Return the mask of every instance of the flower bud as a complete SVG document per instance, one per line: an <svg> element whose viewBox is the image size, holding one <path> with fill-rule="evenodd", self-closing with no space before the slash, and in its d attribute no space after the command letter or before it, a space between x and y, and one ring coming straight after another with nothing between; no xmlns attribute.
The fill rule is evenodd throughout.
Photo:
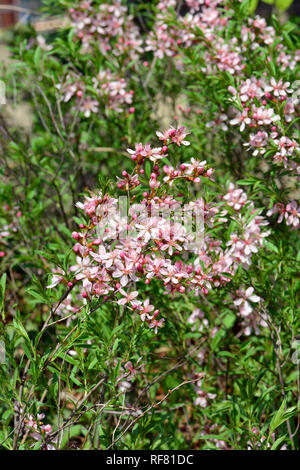
<svg viewBox="0 0 300 470"><path fill-rule="evenodd" d="M73 233L72 231L72 238L76 240L79 240L80 236L79 233L74 231Z"/></svg>

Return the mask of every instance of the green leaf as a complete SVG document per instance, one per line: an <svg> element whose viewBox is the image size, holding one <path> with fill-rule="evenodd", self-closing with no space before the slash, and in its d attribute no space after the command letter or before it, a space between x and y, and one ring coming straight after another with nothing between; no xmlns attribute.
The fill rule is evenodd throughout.
<svg viewBox="0 0 300 470"><path fill-rule="evenodd" d="M283 11L282 12L288 9L289 7L293 2L293 0L275 0L275 4L279 11Z"/></svg>
<svg viewBox="0 0 300 470"><path fill-rule="evenodd" d="M258 0L250 0L249 11L250 14L254 12L256 9L258 4Z"/></svg>
<svg viewBox="0 0 300 470"><path fill-rule="evenodd" d="M285 440L287 436L285 435L280 437L273 443L273 444L271 448L271 450L276 450L283 441L284 443L284 439Z"/></svg>
<svg viewBox="0 0 300 470"><path fill-rule="evenodd" d="M151 169L151 164L149 160L146 160L145 165L145 175L147 179L150 179Z"/></svg>
<svg viewBox="0 0 300 470"><path fill-rule="evenodd" d="M235 323L236 317L233 313L228 313L223 319L224 327L225 325L226 329L230 329L233 325Z"/></svg>
<svg viewBox="0 0 300 470"><path fill-rule="evenodd" d="M48 303L48 299L39 293L32 289L28 289L27 292L28 293L33 297L37 299L40 303L46 304Z"/></svg>
<svg viewBox="0 0 300 470"><path fill-rule="evenodd" d="M39 67L41 56L41 48L38 46L34 54L34 63L36 67Z"/></svg>
<svg viewBox="0 0 300 470"><path fill-rule="evenodd" d="M292 416L294 415L296 408L295 406L291 407L286 410L285 411L286 401L285 399L277 412L273 417L270 423L270 429L269 434L271 435L273 431L286 421Z"/></svg>
<svg viewBox="0 0 300 470"><path fill-rule="evenodd" d="M278 249L274 244L269 241L265 240L264 242L264 246L268 248L269 250L274 252L278 254L279 253Z"/></svg>

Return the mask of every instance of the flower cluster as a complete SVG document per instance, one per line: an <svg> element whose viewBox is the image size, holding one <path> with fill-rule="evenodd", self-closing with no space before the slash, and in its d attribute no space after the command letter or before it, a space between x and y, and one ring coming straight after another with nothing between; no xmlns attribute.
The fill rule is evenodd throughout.
<svg viewBox="0 0 300 470"><path fill-rule="evenodd" d="M113 73L109 70L101 70L93 80L94 87L100 98L105 104L107 108L115 111L120 112L126 107L132 103L133 95L133 90L128 91L127 87L128 87L126 80Z"/></svg>
<svg viewBox="0 0 300 470"><path fill-rule="evenodd" d="M233 96L231 100L238 109L234 118L230 120L230 125L239 125L240 131L249 133L249 141L243 144L256 156L272 157L272 162L279 172L288 171L291 176L299 177L300 167L298 163L300 148L296 139L286 134L285 130L286 124L297 118L297 99L289 98L289 94L296 93L291 87L289 82L285 82L281 79L277 80L273 77L268 80L264 77L259 79L252 77L240 83L239 89L230 85L229 90ZM268 214L280 213L279 223L285 218L288 224L295 228L299 225L299 212L296 201L292 201L286 204L279 202L272 207Z"/></svg>
<svg viewBox="0 0 300 470"><path fill-rule="evenodd" d="M24 419L24 430L25 434L34 440L40 442L41 449L46 450L55 450L54 446L55 442L54 441L50 443L46 442L45 438L52 432L52 426L49 424L44 425L42 421L45 416L43 413L37 415L37 420L31 415Z"/></svg>
<svg viewBox="0 0 300 470"><path fill-rule="evenodd" d="M86 85L80 78L73 74L68 74L65 79L61 84L57 84L56 87L61 93L63 102L68 102L75 96L75 106L83 113L86 118L90 117L92 113L99 113L99 106L103 109L113 110L117 112L121 112L128 107L130 112L133 108L129 107L129 106L132 102L134 92L132 90L128 90L128 85L125 79L120 77L109 70L100 70L99 72L92 80L94 90L94 94L91 96L87 90L88 88Z"/></svg>
<svg viewBox="0 0 300 470"><path fill-rule="evenodd" d="M157 14L155 26L146 39L146 45L145 50L149 51L153 51L155 57L162 59L164 57L174 57L179 58L182 49L186 49L199 42L203 41L207 48L204 59L205 65L202 69L208 73L220 71L227 71L233 74L241 71L245 66L242 59L241 52L241 48L235 39L228 42L221 34L228 22L228 12L222 8L222 2L219 0L211 0L203 2L194 0L186 3L190 9L188 13L183 16L177 15L177 24L170 24L170 8L176 8L176 1L164 0L158 4L159 13ZM201 30L203 37L199 40L197 37L196 31Z"/></svg>
<svg viewBox="0 0 300 470"><path fill-rule="evenodd" d="M240 264L247 267L251 264L252 255L257 252L268 232L263 232L262 227L267 224L242 190L237 190L231 185L221 204L207 203L202 199L184 201L182 194L177 191L189 182L196 184L207 178L212 178L212 170L205 161L199 161L193 158L189 162L173 167L163 163L172 146L188 145L186 128L171 128L164 132L156 132L164 146L152 149L150 145L137 144L135 150L127 149L136 165L130 176L125 170L115 186L125 193L129 208L124 211L120 200L101 193L86 196L84 202L77 203L77 207L85 212L88 221L80 226L80 232L73 232L72 236L77 242L74 247L78 263L71 268L77 282L82 282L82 296L86 299L102 296L122 307L126 307L139 314L140 319L156 331L163 325L164 319L159 317L159 310L152 305L149 297L140 300L139 283L147 284L155 282L164 287L165 294L181 294L190 292L197 296L207 294L212 289L228 283ZM237 229L227 242L216 238L212 229L226 223L230 220L235 221ZM142 166L147 162L151 162L152 170L149 175ZM250 221L244 218L242 211L245 207L251 216ZM231 207L235 214L227 218L227 207ZM52 282L51 287L61 280L59 273Z"/></svg>
<svg viewBox="0 0 300 470"><path fill-rule="evenodd" d="M298 206L296 201L294 199L286 205L281 203L277 203L273 205L273 206L267 213L268 216L279 213L279 216L276 222L281 223L285 218L286 224L290 226L295 229L299 227L300 223L300 206Z"/></svg>
<svg viewBox="0 0 300 470"><path fill-rule="evenodd" d="M276 44L276 32L273 26L268 26L266 20L258 15L253 18L248 18L248 25L242 25L241 30L241 39L243 43L242 51L245 55L249 49L252 50L260 49L258 48L274 45L274 53L276 56L276 63L279 67L281 72L284 72L287 68L290 70L294 70L300 59L300 51L296 50L287 52L285 46L281 41Z"/></svg>
<svg viewBox="0 0 300 470"><path fill-rule="evenodd" d="M78 7L70 9L70 13L72 24L75 30L75 34L82 41L82 52L84 53L91 50L92 43L96 45L104 56L111 52L116 56L123 55L127 56L130 60L136 59L143 51L142 44L143 43L138 29L133 20L133 17L127 13L127 8L121 4L121 2L117 0L112 4L101 3L96 10L91 0L82 0Z"/></svg>

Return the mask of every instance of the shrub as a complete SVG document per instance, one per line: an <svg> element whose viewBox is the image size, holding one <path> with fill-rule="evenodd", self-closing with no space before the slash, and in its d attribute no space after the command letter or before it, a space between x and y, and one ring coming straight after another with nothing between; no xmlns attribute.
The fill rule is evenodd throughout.
<svg viewBox="0 0 300 470"><path fill-rule="evenodd" d="M252 1L197 0L123 3L119 1L44 1L45 12L65 14L65 27L44 39L29 27L15 33L10 64L1 70L7 93L7 105L0 108L2 178L1 187L1 313L1 447L7 449L299 449L298 285L300 205L298 201L299 159L299 48L297 24L272 18L270 23L251 12ZM28 126L20 125L15 117L22 102L28 105Z"/></svg>

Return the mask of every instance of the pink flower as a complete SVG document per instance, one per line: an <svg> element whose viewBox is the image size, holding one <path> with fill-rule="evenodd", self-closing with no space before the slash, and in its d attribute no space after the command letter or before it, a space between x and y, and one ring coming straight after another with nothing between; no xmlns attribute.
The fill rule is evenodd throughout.
<svg viewBox="0 0 300 470"><path fill-rule="evenodd" d="M59 274L64 274L63 270L59 267L55 269L56 273L52 275L51 283L46 287L49 288L53 288L57 286L57 285L63 281L64 277Z"/></svg>
<svg viewBox="0 0 300 470"><path fill-rule="evenodd" d="M270 80L270 85L266 85L265 87L265 91L268 92L273 92L274 96L278 97L279 96L287 97L287 93L291 93L293 91L292 90L287 88L290 86L290 82L285 82L284 84L282 79L280 79L277 83L274 77L273 76Z"/></svg>
<svg viewBox="0 0 300 470"><path fill-rule="evenodd" d="M187 132L185 127L182 126L177 129L176 130L175 135L172 135L171 140L179 146L182 144L186 146L190 145L190 142L183 139L190 133L188 132ZM171 132L172 134L172 131Z"/></svg>
<svg viewBox="0 0 300 470"><path fill-rule="evenodd" d="M133 263L129 260L125 258L126 259L122 262L118 260L117 260L115 264L116 267L112 275L115 278L119 278L121 286L124 287L128 284L130 280L135 281L139 280L138 279L135 273L136 272L136 268Z"/></svg>
<svg viewBox="0 0 300 470"><path fill-rule="evenodd" d="M230 124L233 125L240 125L240 130L241 132L244 131L246 123L248 126L251 122L251 120L249 117L248 112L245 108L243 111L238 113L236 117L234 119L230 120Z"/></svg>
<svg viewBox="0 0 300 470"><path fill-rule="evenodd" d="M263 94L262 90L258 84L257 80L254 78L250 79L248 79L242 84L239 92L241 101L244 102L248 101L249 99L253 100L255 97L259 99L263 96Z"/></svg>
<svg viewBox="0 0 300 470"><path fill-rule="evenodd" d="M82 111L83 112L85 117L90 117L91 115L91 113L97 113L99 104L97 100L93 99L89 96L88 96L80 103L79 107L80 111Z"/></svg>
<svg viewBox="0 0 300 470"><path fill-rule="evenodd" d="M298 208L296 201L291 201L291 202L287 204L285 216L287 225L291 225L295 228L299 225L300 221L300 205Z"/></svg>
<svg viewBox="0 0 300 470"><path fill-rule="evenodd" d="M159 328L163 327L163 325L165 320L163 319L165 318L161 318L160 320L153 319L149 324L149 328L154 328L155 335L156 333L157 335L158 329Z"/></svg>
<svg viewBox="0 0 300 470"><path fill-rule="evenodd" d="M151 217L140 223L136 224L136 228L139 230L138 237L142 239L143 239L143 241L147 243L151 239L159 238L158 237L158 229L157 225L158 221L155 217Z"/></svg>
<svg viewBox="0 0 300 470"><path fill-rule="evenodd" d="M140 317L142 321L145 321L146 318L149 319L152 317L149 314L154 310L154 306L152 305L150 305L150 300L148 299L146 299L143 304L142 303L139 307L139 311Z"/></svg>
<svg viewBox="0 0 300 470"><path fill-rule="evenodd" d="M274 114L274 110L271 108L267 108L263 106L259 107L254 106L253 104L252 111L252 115L254 120L260 125L269 125L274 122L280 120L280 116Z"/></svg>
<svg viewBox="0 0 300 470"><path fill-rule="evenodd" d="M173 127L169 128L168 130L163 133L159 131L156 132L156 134L159 138L161 140L166 141L171 140L171 142L175 143L179 146L182 144L186 146L190 145L189 141L184 140L187 135L190 133L186 131L186 128L182 126L177 129Z"/></svg>
<svg viewBox="0 0 300 470"><path fill-rule="evenodd" d="M117 301L119 305L124 305L128 303L129 303L132 305L136 305L140 304L140 302L136 300L135 300L138 295L138 291L134 291L130 293L126 293L123 289L120 289L119 291L122 296L123 294L123 297Z"/></svg>
<svg viewBox="0 0 300 470"><path fill-rule="evenodd" d="M268 142L268 133L264 131L258 131L257 134L250 134L250 139L249 143L243 144L246 146L251 147L255 149L253 153L254 156L258 155L258 153L262 154L262 155L266 152L265 148Z"/></svg>
<svg viewBox="0 0 300 470"><path fill-rule="evenodd" d="M226 201L228 205L233 207L234 209L238 211L239 210L246 204L247 200L247 196L245 192L243 190L239 189L235 189L233 184L231 183L230 182L228 193L224 196L224 200Z"/></svg>
<svg viewBox="0 0 300 470"><path fill-rule="evenodd" d="M191 163L189 163L185 164L186 169L184 171L185 174L192 175L192 174L196 176L203 174L207 162L206 160L202 161L199 161L193 158L191 158Z"/></svg>
<svg viewBox="0 0 300 470"><path fill-rule="evenodd" d="M254 288L253 287L249 287L246 291L240 290L239 289L238 294L240 297L235 300L234 301L234 305L235 305L239 307L240 313L242 316L246 317L251 313L253 309L249 301L256 303L260 301L261 300L259 296L253 294L254 290Z"/></svg>

